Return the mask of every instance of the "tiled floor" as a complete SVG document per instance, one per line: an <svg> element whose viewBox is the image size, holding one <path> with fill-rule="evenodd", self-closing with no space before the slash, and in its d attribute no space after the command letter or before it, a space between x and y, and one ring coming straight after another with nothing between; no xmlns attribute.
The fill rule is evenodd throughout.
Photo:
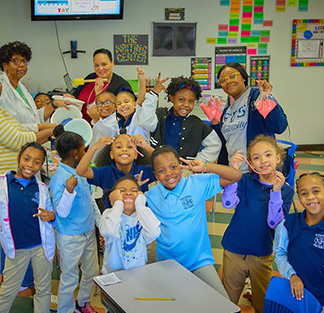
<svg viewBox="0 0 324 313"><path fill-rule="evenodd" d="M222 263L222 256L223 250L221 244L221 240L225 230L232 217L233 211L224 209L221 204L221 196L218 194L216 203L215 214L211 213L213 202L209 200L206 204L208 223L210 238L216 263L215 267L218 269ZM298 168L296 178L302 173L312 171L317 171L324 175L324 151L322 152L315 152L316 155L300 152L297 153L297 159L300 164ZM17 297L11 309L10 313L33 313L32 302L32 297ZM93 307L100 313L105 312L100 300L100 296L97 289L93 298ZM55 266L54 267L52 285L52 290L55 295L57 293L59 273ZM250 305L249 301L242 299L239 304ZM295 197L295 203L300 211L301 207L296 196ZM317 155L323 156L321 158Z"/></svg>

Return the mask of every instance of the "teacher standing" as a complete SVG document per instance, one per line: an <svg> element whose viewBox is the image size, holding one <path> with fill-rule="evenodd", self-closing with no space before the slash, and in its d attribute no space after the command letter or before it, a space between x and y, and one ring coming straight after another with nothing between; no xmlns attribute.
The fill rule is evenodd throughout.
<svg viewBox="0 0 324 313"><path fill-rule="evenodd" d="M28 65L32 56L32 52L30 48L27 44L17 41L11 42L0 47L0 65L1 69L4 73L0 75L0 82L3 85L2 94L0 101L0 106L15 119L22 124L29 131L37 132L48 128L53 129L56 125L48 123L44 123L50 116L54 112L57 107L64 107L69 110L66 104L71 104L69 101L55 100L49 105L41 109L37 109L35 102L28 90L20 81L26 74L28 70Z"/></svg>
<svg viewBox="0 0 324 313"><path fill-rule="evenodd" d="M87 83L79 86L73 93L74 97L85 102L82 108L83 118L87 120L90 124L91 119L86 112L87 110L87 105L93 104L96 100L96 94L106 91L117 95L122 88L131 89L131 87L127 81L120 76L114 73L113 72L114 63L112 59L112 55L110 51L106 49L102 48L96 50L93 55L94 72L85 77L85 79L96 79L96 82Z"/></svg>

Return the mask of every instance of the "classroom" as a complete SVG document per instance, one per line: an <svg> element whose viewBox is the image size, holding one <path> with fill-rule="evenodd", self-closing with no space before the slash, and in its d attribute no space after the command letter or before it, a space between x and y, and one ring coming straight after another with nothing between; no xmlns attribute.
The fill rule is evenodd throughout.
<svg viewBox="0 0 324 313"><path fill-rule="evenodd" d="M294 197L285 191L294 203L288 207L288 212L302 212L305 207L297 195L295 181L300 174L314 172L324 175L324 106L320 94L322 88L324 59L323 48L324 0L202 0L198 3L183 0L156 2L145 0L132 1L123 0L123 15L121 19L58 20L31 20L34 0L26 1L2 1L0 15L1 38L0 46L15 41L25 42L33 51L26 75L20 80L32 96L38 93L65 94L67 86L64 77L67 73L71 80L84 78L94 71L93 54L95 50L103 48L111 51L114 62L113 73L120 76L134 87L141 79L141 73L135 67L140 66L146 76L146 91L151 90L143 103L153 112L158 107L157 119L145 119L145 132L126 131L131 136L141 133L145 139L133 139L135 151L151 154L151 149L145 142L149 142L155 149L161 144L152 144L152 140L158 142L158 136L149 125L164 119L163 107L171 108L178 89L174 93L161 89L161 84L167 87L171 80L163 81L167 77L194 77L201 87L201 98L192 105L192 113L210 125L209 120L200 106L213 96L226 102L229 94L216 81L217 72L225 62L225 55L232 62L242 63L249 77L248 82L252 84L253 75L259 75L253 68L258 61L266 68L263 72L268 81L264 87L265 91L271 85L271 96L284 112L287 124L283 131L263 132L280 140L299 146L292 156ZM215 269L222 278L224 249L221 242L235 212L233 208L225 208L221 193L216 196L207 198L205 203L207 220L206 233L210 241L212 254L215 259ZM85 171L97 155L95 150L91 156L87 153L95 146L98 151L105 145L114 145L108 140L99 144L92 141L86 153L87 164L82 154L74 155L77 164L82 161L82 170L66 171L84 177L84 182L99 186L99 175L105 175L97 170ZM172 30L183 27L185 52L165 48L169 37L160 35L171 25ZM14 301L10 312L33 312L33 296L28 290ZM213 166L216 159L204 158L203 152L200 165L188 162L186 170L213 173L223 178ZM205 62L209 63L208 82L199 81L199 71L195 71L194 62ZM262 312L254 309L250 298L242 295L237 303L242 312ZM84 312L106 312L100 297L100 289L96 286L92 304L95 311L79 311ZM55 261L52 276L52 293L57 294L60 272L59 263ZM200 98L196 86L179 83L194 93L194 100ZM126 46L132 48L133 57L125 61L123 51ZM148 203L159 221L158 208L153 210L146 186L145 195L149 198ZM229 174L231 184L239 180L233 171ZM92 3L96 5L103 0L90 0L83 3L88 6ZM280 276L280 268L273 262L273 271ZM183 198L186 206L190 207L192 199ZM71 55L72 45L76 45L77 55ZM144 177L155 174L144 169ZM136 231L136 226L128 236L134 238ZM183 126L190 112L178 126ZM230 72L224 79L226 85L229 80ZM162 81L158 88L153 88L154 84ZM205 134L200 144L209 137ZM150 142L144 133L152 137ZM134 116L140 111L137 106ZM169 133L169 142L174 144ZM159 176L158 180L162 183L163 177ZM57 108L52 101L53 111ZM168 150L163 154L173 154ZM101 262L104 255L100 252ZM314 50L305 52L310 47ZM254 88L259 85L254 81ZM114 137L118 132L108 136ZM29 142L36 137L31 136ZM61 183L60 179L54 182Z"/></svg>

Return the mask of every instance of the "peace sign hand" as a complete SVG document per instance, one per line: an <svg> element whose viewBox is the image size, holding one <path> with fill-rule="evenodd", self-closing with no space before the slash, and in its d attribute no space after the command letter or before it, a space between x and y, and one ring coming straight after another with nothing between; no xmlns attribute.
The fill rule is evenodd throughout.
<svg viewBox="0 0 324 313"><path fill-rule="evenodd" d="M161 71L158 75L158 76L155 86L153 87L153 91L158 94L163 90L166 91L166 87L163 84L170 78L168 77L166 78L161 80Z"/></svg>

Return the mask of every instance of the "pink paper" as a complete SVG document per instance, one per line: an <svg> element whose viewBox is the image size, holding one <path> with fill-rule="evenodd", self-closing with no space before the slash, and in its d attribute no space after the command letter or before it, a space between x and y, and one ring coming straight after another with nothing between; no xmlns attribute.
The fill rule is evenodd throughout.
<svg viewBox="0 0 324 313"><path fill-rule="evenodd" d="M254 12L263 12L264 7L262 6L254 6Z"/></svg>
<svg viewBox="0 0 324 313"><path fill-rule="evenodd" d="M257 53L257 49L247 49L247 55L256 55Z"/></svg>
<svg viewBox="0 0 324 313"><path fill-rule="evenodd" d="M252 18L252 12L243 12L242 14L242 18Z"/></svg>
<svg viewBox="0 0 324 313"><path fill-rule="evenodd" d="M244 37L250 37L251 35L251 31L243 30L241 32L241 36Z"/></svg>
<svg viewBox="0 0 324 313"><path fill-rule="evenodd" d="M232 32L238 32L239 28L239 26L237 25L230 25L229 27L229 31Z"/></svg>

